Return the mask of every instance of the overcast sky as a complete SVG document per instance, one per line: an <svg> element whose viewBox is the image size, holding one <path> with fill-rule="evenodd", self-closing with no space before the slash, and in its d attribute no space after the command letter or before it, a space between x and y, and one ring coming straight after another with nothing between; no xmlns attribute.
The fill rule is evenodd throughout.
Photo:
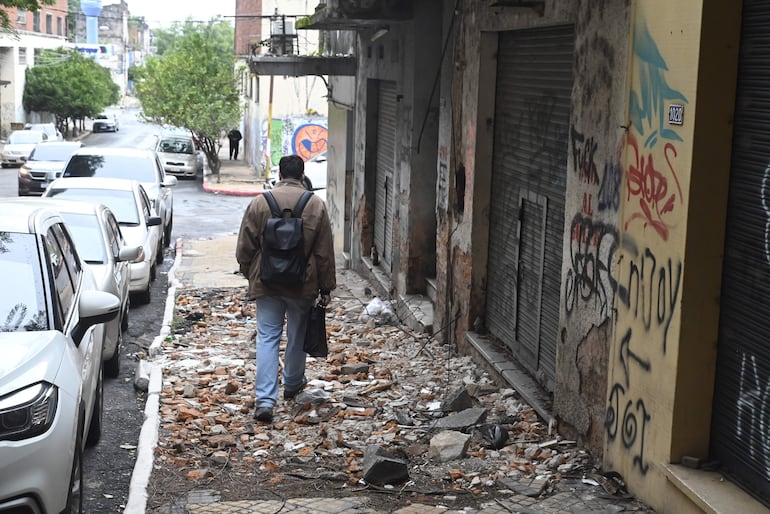
<svg viewBox="0 0 770 514"><path fill-rule="evenodd" d="M189 17L198 21L208 21L213 17L218 15L229 21L233 21L235 12L235 0L126 0L128 7L131 16L143 16L151 29L160 26L167 26L176 21L184 21ZM103 0L103 6L119 3L113 0Z"/></svg>

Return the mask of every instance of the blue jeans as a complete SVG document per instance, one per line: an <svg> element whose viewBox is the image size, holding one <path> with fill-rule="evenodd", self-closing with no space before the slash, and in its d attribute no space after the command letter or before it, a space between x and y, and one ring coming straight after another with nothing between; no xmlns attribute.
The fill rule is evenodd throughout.
<svg viewBox="0 0 770 514"><path fill-rule="evenodd" d="M306 355L303 349L306 327L313 299L278 296L263 296L256 299L257 332L256 353L256 379L255 390L257 407L275 407L278 395L279 348L285 317L287 322L287 343L284 358L283 381L284 389L299 389L303 382L306 362Z"/></svg>

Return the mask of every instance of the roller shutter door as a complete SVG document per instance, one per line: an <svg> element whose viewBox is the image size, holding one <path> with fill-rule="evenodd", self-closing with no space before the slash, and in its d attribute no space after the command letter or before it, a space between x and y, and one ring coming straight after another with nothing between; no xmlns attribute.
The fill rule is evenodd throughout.
<svg viewBox="0 0 770 514"><path fill-rule="evenodd" d="M390 271L393 254L393 224L394 208L393 204L394 188L395 149L396 129L396 92L395 83L382 81L379 85L378 101L377 142L375 181L376 185L374 237L375 244L387 271Z"/></svg>
<svg viewBox="0 0 770 514"><path fill-rule="evenodd" d="M716 385L714 395L711 443L712 455L722 463L727 474L770 507L770 129L770 1L746 0L744 4L726 233L721 300L721 311Z"/></svg>
<svg viewBox="0 0 770 514"><path fill-rule="evenodd" d="M487 326L491 335L508 345L514 355L547 389L553 390L559 313L569 121L574 41L573 26L554 27L500 33L499 40L491 201L487 301Z"/></svg>

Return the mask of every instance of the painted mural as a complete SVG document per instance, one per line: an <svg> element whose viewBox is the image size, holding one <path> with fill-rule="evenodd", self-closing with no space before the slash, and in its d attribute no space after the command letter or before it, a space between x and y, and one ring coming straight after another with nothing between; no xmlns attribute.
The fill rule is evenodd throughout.
<svg viewBox="0 0 770 514"><path fill-rule="evenodd" d="M326 151L328 142L328 122L327 118L309 117L293 117L281 119L273 119L270 129L270 140L268 145L267 136L268 129L267 120L262 121L262 141L265 154L265 163L269 159L272 165L276 165L283 155L297 154L306 161Z"/></svg>

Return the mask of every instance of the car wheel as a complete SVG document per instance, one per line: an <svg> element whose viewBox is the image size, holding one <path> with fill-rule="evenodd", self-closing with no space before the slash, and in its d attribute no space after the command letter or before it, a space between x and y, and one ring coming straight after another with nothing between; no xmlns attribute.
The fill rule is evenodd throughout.
<svg viewBox="0 0 770 514"><path fill-rule="evenodd" d="M173 215L172 215L169 220L168 226L166 228L164 234L164 246L166 247L170 247L171 243L171 235L173 224Z"/></svg>
<svg viewBox="0 0 770 514"><path fill-rule="evenodd" d="M118 378L120 371L120 354L122 343L122 331L118 330L118 338L115 347L115 351L112 357L104 363L105 369L105 374L110 378Z"/></svg>
<svg viewBox="0 0 770 514"><path fill-rule="evenodd" d="M100 366L94 403L92 410L91 422L90 422L88 435L86 441L87 445L92 446L98 443L101 436L103 417L103 376L104 372L102 366Z"/></svg>
<svg viewBox="0 0 770 514"><path fill-rule="evenodd" d="M151 300L150 289L150 285L148 282L147 288L143 291L137 293L137 301L141 304L149 304Z"/></svg>
<svg viewBox="0 0 770 514"><path fill-rule="evenodd" d="M125 311L121 320L120 330L124 332L128 330L129 319L130 305L130 301L127 301L126 307Z"/></svg>
<svg viewBox="0 0 770 514"><path fill-rule="evenodd" d="M83 464L82 426L82 421L78 426L74 451L72 469L66 507L63 513L70 514L82 514Z"/></svg>

